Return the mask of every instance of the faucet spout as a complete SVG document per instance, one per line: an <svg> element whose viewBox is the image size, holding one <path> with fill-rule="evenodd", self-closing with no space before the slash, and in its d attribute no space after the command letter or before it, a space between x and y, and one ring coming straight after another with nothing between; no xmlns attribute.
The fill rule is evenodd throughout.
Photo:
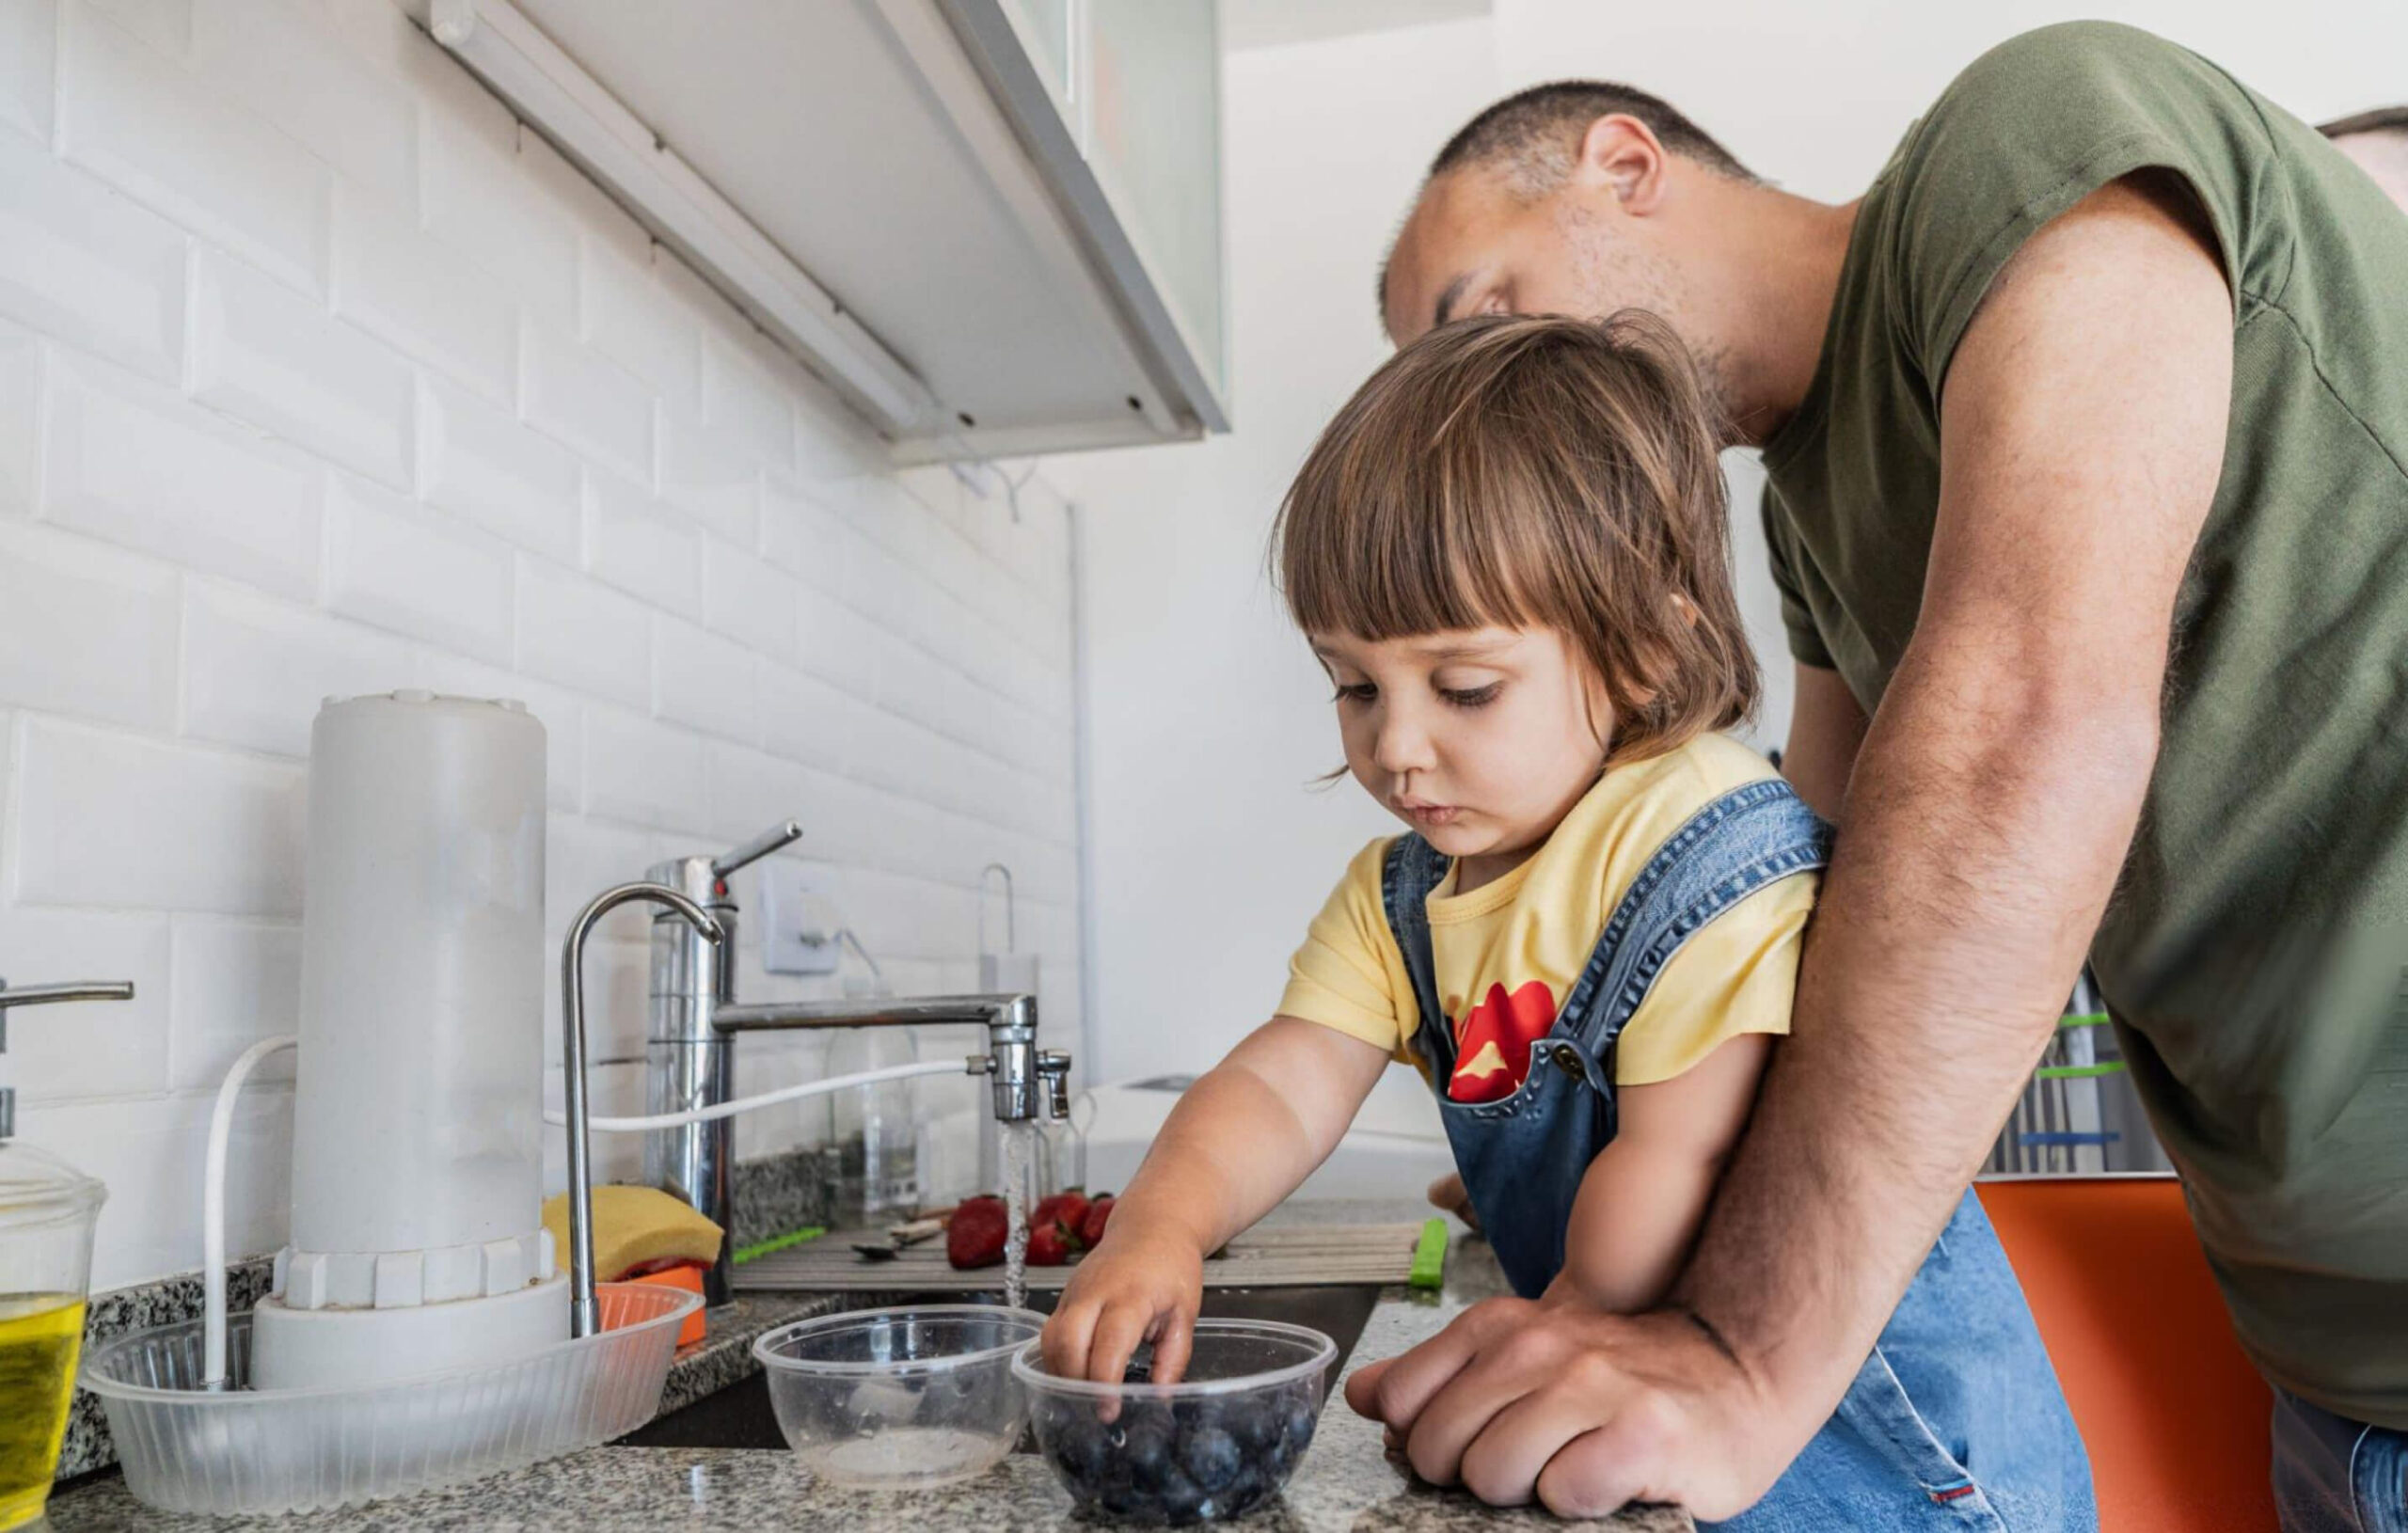
<svg viewBox="0 0 2408 1533"><path fill-rule="evenodd" d="M1069 1055L1037 1049L1037 997L1021 992L916 998L720 1005L713 1011L713 1025L723 1032L931 1025L982 1025L989 1031L989 1051L967 1059L967 1072L990 1077L993 1113L998 1121L1013 1122L1067 1115L1065 1083Z"/></svg>

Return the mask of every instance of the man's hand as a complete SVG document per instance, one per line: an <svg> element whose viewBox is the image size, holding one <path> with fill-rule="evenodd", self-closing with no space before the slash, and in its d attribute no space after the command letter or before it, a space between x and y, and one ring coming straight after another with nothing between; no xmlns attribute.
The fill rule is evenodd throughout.
<svg viewBox="0 0 2408 1533"><path fill-rule="evenodd" d="M1702 1519L1729 1518L1755 1502L1780 1475L1786 1458L1742 1428L1770 1407L1757 1384L1687 1317L1664 1311L1633 1317L1604 1314L1557 1289L1542 1300L1493 1299L1468 1309L1442 1333L1401 1356L1360 1368L1346 1383L1347 1401L1357 1413L1384 1422L1420 1478L1441 1485L1460 1484L1494 1506L1538 1502L1561 1517L1599 1517L1635 1501L1677 1501Z"/></svg>

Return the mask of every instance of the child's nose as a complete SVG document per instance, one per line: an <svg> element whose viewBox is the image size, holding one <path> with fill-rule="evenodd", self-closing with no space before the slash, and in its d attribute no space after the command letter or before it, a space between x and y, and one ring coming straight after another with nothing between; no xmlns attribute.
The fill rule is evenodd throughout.
<svg viewBox="0 0 2408 1533"><path fill-rule="evenodd" d="M1432 767L1434 763L1429 732L1405 710L1390 709L1382 720L1374 743L1373 762L1385 772L1397 776Z"/></svg>

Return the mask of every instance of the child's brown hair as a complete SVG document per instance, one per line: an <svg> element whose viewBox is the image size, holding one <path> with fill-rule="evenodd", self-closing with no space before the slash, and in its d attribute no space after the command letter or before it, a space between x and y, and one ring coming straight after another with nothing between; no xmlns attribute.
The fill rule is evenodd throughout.
<svg viewBox="0 0 2408 1533"><path fill-rule="evenodd" d="M1614 762L1656 754L1750 717L1759 680L1731 585L1724 493L1714 415L1685 348L1658 319L1628 310L1600 323L1556 317L1479 316L1438 327L1398 353L1367 381L1323 431L1285 498L1273 536L1279 586L1300 628L1373 640L1491 625L1554 627L1565 635L1599 676L1615 713Z"/></svg>

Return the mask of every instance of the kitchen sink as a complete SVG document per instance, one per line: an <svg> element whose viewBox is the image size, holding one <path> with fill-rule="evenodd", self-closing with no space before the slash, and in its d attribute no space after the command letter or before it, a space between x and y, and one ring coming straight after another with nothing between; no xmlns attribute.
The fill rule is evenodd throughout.
<svg viewBox="0 0 2408 1533"><path fill-rule="evenodd" d="M1206 1317L1273 1320L1309 1326L1331 1336L1339 1349L1330 1380L1341 1372L1380 1295L1380 1287L1369 1285L1206 1288L1201 1312ZM757 1373L656 1420L617 1441L625 1446L784 1449L788 1446L774 1417L765 1375ZM1059 1295L1051 1291L1029 1295L1029 1307L1050 1313ZM920 1295L918 1302L947 1303L973 1296ZM884 1307L887 1304L914 1302L904 1296L862 1307Z"/></svg>

